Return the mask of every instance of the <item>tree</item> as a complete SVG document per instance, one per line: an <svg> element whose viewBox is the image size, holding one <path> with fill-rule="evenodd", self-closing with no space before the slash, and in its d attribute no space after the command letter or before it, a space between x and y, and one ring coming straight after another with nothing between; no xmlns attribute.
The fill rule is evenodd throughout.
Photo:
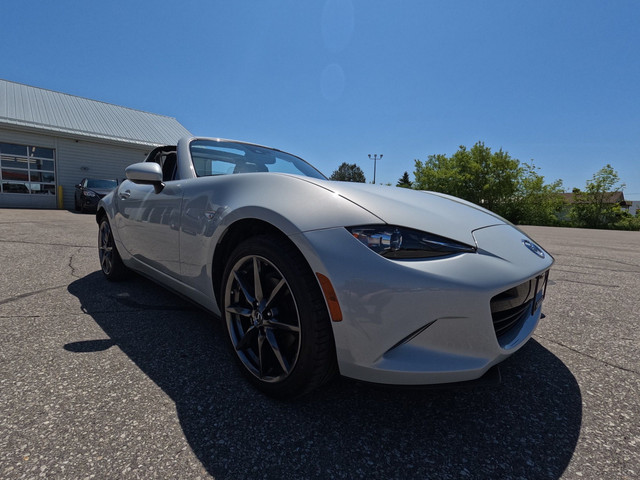
<svg viewBox="0 0 640 480"><path fill-rule="evenodd" d="M463 145L450 157L442 154L430 155L425 163L415 159L414 188L425 190L433 190L462 198L487 208L515 223L541 224L545 225L557 223L556 215L562 207L562 181L558 180L549 185L544 183L544 177L537 173L537 168L532 164L522 163L501 149L495 152L481 142L477 142L470 150Z"/></svg>
<svg viewBox="0 0 640 480"><path fill-rule="evenodd" d="M408 188L412 188L412 183L409 177L409 175L407 171L405 171L403 175L398 181L396 185L397 187Z"/></svg>
<svg viewBox="0 0 640 480"><path fill-rule="evenodd" d="M517 190L520 169L518 160L511 158L509 154L501 149L492 153L490 148L485 146L483 142L478 142L469 150L463 145L450 157L441 154L429 156L427 161L423 163L419 160L415 160L415 188L423 190L432 190L450 194L467 200L480 205L499 214L505 213L505 206L514 196Z"/></svg>
<svg viewBox="0 0 640 480"><path fill-rule="evenodd" d="M574 203L571 210L570 215L575 222L579 226L590 228L602 228L611 227L621 215L622 211L620 205L615 202L613 198L613 193L624 190L625 184L621 183L618 174L609 163L607 165L594 174L591 180L587 181L585 192L578 189L574 189Z"/></svg>
<svg viewBox="0 0 640 480"><path fill-rule="evenodd" d="M620 214L615 223L613 227L620 230L631 230L636 231L640 230L640 209L635 216L631 215L629 212L621 210Z"/></svg>
<svg viewBox="0 0 640 480"><path fill-rule="evenodd" d="M350 164L343 162L338 169L334 171L330 177L331 180L334 180L352 182L365 183L366 179L364 174L362 170L358 165L354 164Z"/></svg>
<svg viewBox="0 0 640 480"><path fill-rule="evenodd" d="M521 163L516 193L506 210L505 216L513 222L518 224L541 225L554 225L559 223L558 216L564 205L562 180L557 180L550 184L545 184L543 176L538 174L538 168L532 163L526 163Z"/></svg>

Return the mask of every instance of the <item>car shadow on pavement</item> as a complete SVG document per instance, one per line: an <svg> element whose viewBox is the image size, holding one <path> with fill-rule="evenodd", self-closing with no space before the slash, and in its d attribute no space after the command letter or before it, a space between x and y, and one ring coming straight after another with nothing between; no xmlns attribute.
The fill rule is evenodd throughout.
<svg viewBox="0 0 640 480"><path fill-rule="evenodd" d="M308 396L292 402L279 402L263 396L248 385L232 359L221 321L139 276L120 283L107 282L99 271L71 283L67 290L80 300L83 310L95 320L111 340L78 341L63 346L71 352L99 352L116 345L174 401L186 439L206 470L217 479L257 478L559 478L569 464L579 436L582 417L582 397L575 377L557 357L534 340L501 365L502 384L490 387L405 390L376 387L341 378Z"/></svg>

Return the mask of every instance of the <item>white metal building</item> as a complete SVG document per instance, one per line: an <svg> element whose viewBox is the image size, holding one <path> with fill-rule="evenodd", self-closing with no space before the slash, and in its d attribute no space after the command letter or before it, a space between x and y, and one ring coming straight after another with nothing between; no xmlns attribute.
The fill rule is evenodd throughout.
<svg viewBox="0 0 640 480"><path fill-rule="evenodd" d="M133 163L143 161L147 153L155 146L175 143L179 138L191 135L176 119L30 86L0 79L0 207L56 208L58 202L59 186L63 187L63 208L74 208L74 187L84 178L123 179L125 167Z"/></svg>

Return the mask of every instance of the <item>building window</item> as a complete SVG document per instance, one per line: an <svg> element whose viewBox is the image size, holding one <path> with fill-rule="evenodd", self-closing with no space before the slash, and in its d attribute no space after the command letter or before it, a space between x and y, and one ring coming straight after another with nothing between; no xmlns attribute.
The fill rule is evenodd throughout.
<svg viewBox="0 0 640 480"><path fill-rule="evenodd" d="M55 195L56 191L55 184L55 150L50 148L4 143L0 143L0 193Z"/></svg>

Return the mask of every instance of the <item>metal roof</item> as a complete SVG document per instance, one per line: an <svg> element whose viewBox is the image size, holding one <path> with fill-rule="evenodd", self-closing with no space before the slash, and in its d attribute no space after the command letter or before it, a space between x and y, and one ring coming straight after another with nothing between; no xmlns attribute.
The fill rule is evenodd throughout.
<svg viewBox="0 0 640 480"><path fill-rule="evenodd" d="M603 193L603 199L604 203L611 204L620 204L622 205L630 203L625 200L623 191L616 191L614 192L607 192ZM562 196L565 202L570 204L579 203L576 199L575 193L561 193Z"/></svg>
<svg viewBox="0 0 640 480"><path fill-rule="evenodd" d="M104 139L120 142L147 145L175 144L179 138L192 135L175 118L149 113L115 105L0 79L0 124L28 127L51 132Z"/></svg>

